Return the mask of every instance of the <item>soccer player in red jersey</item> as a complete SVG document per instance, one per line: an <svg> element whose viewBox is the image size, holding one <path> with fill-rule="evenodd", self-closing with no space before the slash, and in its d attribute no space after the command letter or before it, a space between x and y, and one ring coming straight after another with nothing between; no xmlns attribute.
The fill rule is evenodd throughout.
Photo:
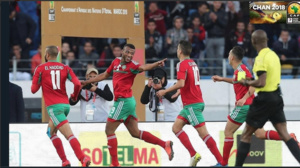
<svg viewBox="0 0 300 168"><path fill-rule="evenodd" d="M190 57L192 49L192 45L187 41L182 40L179 43L177 51L177 56L180 61L177 65L177 83L171 87L165 90L161 90L157 92L157 96L162 97L167 93L175 90L180 89L181 96L184 108L182 110L179 114L173 125L172 129L174 133L179 138L181 142L190 153L191 159L190 166L196 166L201 158L200 154L196 152L191 143L186 133L182 130L185 124L191 124L197 131L212 153L215 157L218 163L222 162L222 157L218 149L214 140L208 132L206 127L204 118L202 114L204 107L204 102L202 97L202 93L200 87L200 77L199 70L197 65Z"/></svg>
<svg viewBox="0 0 300 168"><path fill-rule="evenodd" d="M216 75L212 77L214 82L219 81L223 81L228 83L233 84L234 89L236 96L236 106L232 112L227 116L228 120L224 131L225 137L223 151L223 160L219 166L227 166L229 158L230 152L234 142L233 135L240 126L245 122L248 111L252 102L254 98L254 94L255 88L253 87L245 86L237 82L241 79L247 79L249 80L253 77L248 69L242 62L244 51L241 47L235 45L229 53L228 60L233 69L235 69L233 78L229 78L221 77ZM270 130L266 131L263 129L257 129L255 132L255 136L260 139L281 140L280 136L276 131ZM294 138L296 138L294 133L289 134Z"/></svg>
<svg viewBox="0 0 300 168"><path fill-rule="evenodd" d="M172 141L163 141L150 133L146 131L139 130L137 118L136 113L136 102L132 94L132 86L135 78L137 74L141 72L150 70L155 68L159 66L163 66L166 59L150 64L141 65L138 63L132 60L135 53L135 46L131 44L125 44L122 53L122 57L118 57L113 60L111 64L105 72L100 74L96 77L92 79L86 81L82 81L81 84L84 85L96 82L101 81L107 78L111 75L113 75L113 82L114 100L114 104L110 112L107 120L105 132L106 132L108 143L108 147L112 160L111 166L120 166L118 161L117 152L117 139L115 133L115 131L123 121L129 132L133 137L138 138L146 142L158 145L165 149L169 157L169 161L173 159L173 151L172 147L173 143Z"/></svg>
<svg viewBox="0 0 300 168"><path fill-rule="evenodd" d="M65 84L68 78L74 85L74 91L71 97L75 102L80 91L81 86L80 82L73 72L70 67L61 63L56 62L58 51L57 46L49 46L46 48L45 57L46 63L39 65L35 70L32 82L31 91L32 93L36 93L42 85L42 92L44 97L47 110L48 114L50 118L47 130L47 134L51 140L58 154L62 161L62 166L65 167L70 166L70 162L68 161L66 157L61 139L57 135L57 129L61 132L69 142L71 146L74 151L76 156L81 162L83 167L89 167L90 161L83 153L81 149L81 145L77 139L73 134L67 119L66 117L69 113L70 107Z"/></svg>

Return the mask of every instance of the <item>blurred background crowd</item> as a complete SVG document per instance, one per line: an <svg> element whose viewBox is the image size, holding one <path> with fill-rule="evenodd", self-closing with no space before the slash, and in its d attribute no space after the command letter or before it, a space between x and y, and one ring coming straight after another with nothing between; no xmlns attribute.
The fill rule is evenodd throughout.
<svg viewBox="0 0 300 168"><path fill-rule="evenodd" d="M256 55L257 55L251 44L251 33L256 29L262 29L266 31L269 39L269 47L277 53L281 60L283 77L290 78L298 78L298 72L300 52L300 25L273 24L267 25L268 24L254 25L249 22L249 2L231 1L205 1L198 2L172 1L164 2L144 2L145 30L145 56L147 64L162 58L168 58L167 68L170 79L174 79L174 69L178 60L176 55L177 45L180 40L187 40L192 43L193 49L191 56L198 64L202 78L210 78L211 75L218 75L229 76L233 74L233 71L226 61L229 52L232 47L238 45L245 49L245 55L243 61L251 70ZM42 62L41 57L41 1L15 1L10 4L10 52L10 80L31 80L35 69ZM62 62L70 66L80 79L84 79L86 69L90 67L94 67L98 69L99 73L104 72L114 58L121 56L122 48L127 39L67 37L62 38L61 54Z"/></svg>

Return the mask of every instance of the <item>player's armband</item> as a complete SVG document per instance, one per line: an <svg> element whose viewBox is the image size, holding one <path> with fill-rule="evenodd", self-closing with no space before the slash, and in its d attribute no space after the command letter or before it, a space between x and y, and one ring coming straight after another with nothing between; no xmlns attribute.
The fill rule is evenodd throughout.
<svg viewBox="0 0 300 168"><path fill-rule="evenodd" d="M238 72L238 77L237 81L240 81L242 79L246 79L246 72L244 71L240 71L242 72Z"/></svg>

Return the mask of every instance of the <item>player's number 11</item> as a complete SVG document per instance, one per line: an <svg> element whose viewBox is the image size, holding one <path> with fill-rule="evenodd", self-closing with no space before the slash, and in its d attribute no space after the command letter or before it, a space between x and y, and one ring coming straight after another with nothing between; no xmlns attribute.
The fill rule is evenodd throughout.
<svg viewBox="0 0 300 168"><path fill-rule="evenodd" d="M60 89L60 71L58 70L54 71L56 70L51 70L50 75L51 73L51 77L52 85L54 90ZM55 79L56 76L56 80ZM54 82L56 81L56 83Z"/></svg>
<svg viewBox="0 0 300 168"><path fill-rule="evenodd" d="M197 66L194 66L192 67L194 75L195 85L200 85L200 79L199 70Z"/></svg>

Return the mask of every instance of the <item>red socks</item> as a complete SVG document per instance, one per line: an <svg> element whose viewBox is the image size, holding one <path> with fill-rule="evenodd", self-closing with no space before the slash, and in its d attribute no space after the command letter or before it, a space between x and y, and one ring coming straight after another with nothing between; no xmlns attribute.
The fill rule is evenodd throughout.
<svg viewBox="0 0 300 168"><path fill-rule="evenodd" d="M108 147L111 157L112 163L110 163L114 166L118 166L119 165L117 153L117 139L115 134L112 134L107 136L108 143Z"/></svg>
<svg viewBox="0 0 300 168"><path fill-rule="evenodd" d="M59 156L62 161L63 162L67 161L65 153L61 139L56 135L54 135L50 138L53 144L56 149L57 152Z"/></svg>
<svg viewBox="0 0 300 168"><path fill-rule="evenodd" d="M177 131L176 135L180 140L181 142L189 152L191 157L193 157L196 153L196 152L193 147L186 133L182 130L178 132Z"/></svg>
<svg viewBox="0 0 300 168"><path fill-rule="evenodd" d="M215 157L219 164L220 163L222 162L222 157L219 151L213 138L208 134L208 135L203 138L203 140L206 144L207 146Z"/></svg>
<svg viewBox="0 0 300 168"><path fill-rule="evenodd" d="M282 140L279 135L278 132L271 130L267 130L269 131L266 131L265 135L266 139L271 140Z"/></svg>
<svg viewBox="0 0 300 168"><path fill-rule="evenodd" d="M158 145L162 147L163 148L165 148L165 143L167 142L163 141L150 133L146 131L142 131L142 129L139 133L140 137L140 139L144 140L144 141L149 143Z"/></svg>
<svg viewBox="0 0 300 168"><path fill-rule="evenodd" d="M223 166L227 165L228 164L229 156L230 156L230 152L232 148L234 141L234 139L233 138L225 137L223 151L223 160L221 164Z"/></svg>
<svg viewBox="0 0 300 168"><path fill-rule="evenodd" d="M72 148L73 149L76 156L79 160L80 162L84 157L84 155L81 149L81 146L79 142L75 136L73 135L72 135L67 138Z"/></svg>

